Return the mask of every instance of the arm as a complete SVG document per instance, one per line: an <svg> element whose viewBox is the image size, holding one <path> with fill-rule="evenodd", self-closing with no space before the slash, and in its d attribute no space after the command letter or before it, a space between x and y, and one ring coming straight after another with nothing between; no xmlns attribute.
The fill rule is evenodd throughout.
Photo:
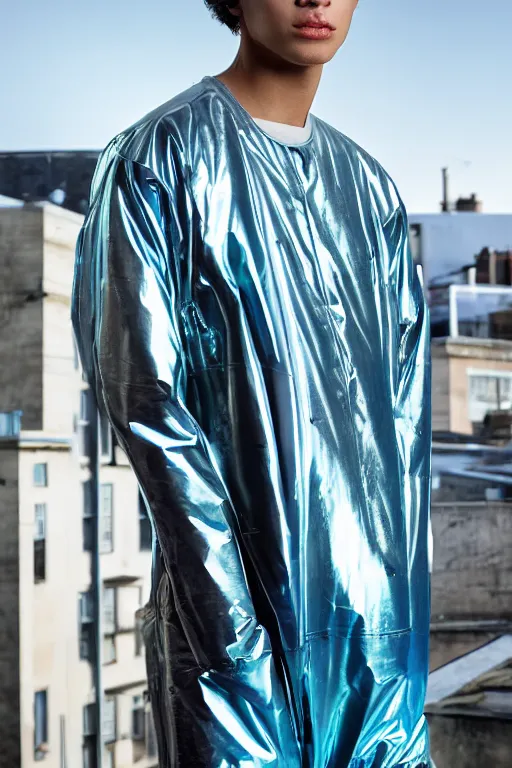
<svg viewBox="0 0 512 768"><path fill-rule="evenodd" d="M429 312L424 296L420 269L413 262L409 241L407 213L399 197L399 205L389 224L389 235L391 262L390 286L394 295L399 335L395 409L396 434L402 472L403 503L408 540L408 558L411 582L411 606L413 627L419 632L429 632L429 580L428 575L431 550L430 503L431 450L432 438L431 407L431 364Z"/></svg>
<svg viewBox="0 0 512 768"><path fill-rule="evenodd" d="M289 713L275 672L269 637L257 621L233 527L235 523L234 512L207 439L185 405L187 380L186 360L180 337L180 315L183 263L178 254L185 253L186 223L177 218L177 184L160 182L150 170L111 151L102 160L102 177L94 182L95 196L78 240L72 310L74 328L87 377L110 420L142 488L152 514L168 582L182 637L168 642L181 650L172 660L174 682L186 678L187 698L197 681L197 700L219 697L219 681L211 682L215 674L222 672L222 687L235 689L247 706L257 711L253 721L264 723L276 754L280 755L279 740L291 738ZM227 710L237 700L232 691L223 706Z"/></svg>

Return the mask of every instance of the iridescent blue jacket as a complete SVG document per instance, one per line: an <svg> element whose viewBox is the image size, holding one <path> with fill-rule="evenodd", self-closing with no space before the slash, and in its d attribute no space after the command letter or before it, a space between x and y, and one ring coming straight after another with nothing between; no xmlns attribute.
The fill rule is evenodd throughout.
<svg viewBox="0 0 512 768"><path fill-rule="evenodd" d="M77 244L72 316L84 370L138 478L156 532L152 587L145 630L149 684L162 768L415 768L429 761L428 735L423 713L428 664L429 600L429 487L431 432L429 322L421 282L409 250L406 212L394 184L382 167L353 141L313 115L311 139L295 147L268 137L217 78L207 77L112 139L101 155L93 181L89 209Z"/></svg>

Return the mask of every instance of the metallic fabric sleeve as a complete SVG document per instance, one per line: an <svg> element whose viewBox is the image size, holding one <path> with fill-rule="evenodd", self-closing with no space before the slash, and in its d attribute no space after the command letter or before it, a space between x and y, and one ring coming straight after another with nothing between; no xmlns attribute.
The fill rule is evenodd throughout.
<svg viewBox="0 0 512 768"><path fill-rule="evenodd" d="M312 115L312 137L302 145L286 145L266 135L220 82L209 76L118 135L102 153L92 185L90 209L78 239L72 315L84 369L140 482L157 534L146 634L149 686L159 742L160 768L420 768L429 762L428 731L423 711L428 665L429 596L430 362L428 310L409 246L406 212L393 182L379 164L350 139Z"/></svg>
<svg viewBox="0 0 512 768"><path fill-rule="evenodd" d="M206 438L185 405L186 371L177 315L180 304L179 253L171 250L166 234L173 228L172 190L164 190L149 169L113 154L79 241L75 277L74 322L89 380L95 383L96 392L137 475L158 532L158 551L163 554L162 578L158 581L154 608L159 614L148 650L148 665L157 677L148 681L156 698L157 724L166 712L165 727L158 729L162 767L182 765L176 749L176 730L187 735L179 743L187 765L238 765L246 754L257 756L263 766L294 765L290 717L276 671L268 635L256 618L236 540L230 501ZM152 657L162 654L163 666ZM280 749L283 743L287 750L286 760Z"/></svg>
<svg viewBox="0 0 512 768"><path fill-rule="evenodd" d="M421 574L426 583L422 587L419 583L412 591L411 608L411 624L417 632L429 636L430 604L429 580L424 577L431 566L431 534L430 511L431 476L431 439L432 435L430 325L429 311L424 296L421 268L414 265L410 248L408 230L408 218L403 204L400 199L392 241L395 248L396 262L394 279L399 307L399 325L401 332L396 420L397 438L403 473L403 502L404 516L407 524L408 560L412 579L417 574ZM426 684L428 669L428 659L426 655L422 660Z"/></svg>

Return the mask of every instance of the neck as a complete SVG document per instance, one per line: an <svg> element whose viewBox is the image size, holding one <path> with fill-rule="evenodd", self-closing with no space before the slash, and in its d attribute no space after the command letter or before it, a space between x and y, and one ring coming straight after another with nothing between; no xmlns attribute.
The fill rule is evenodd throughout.
<svg viewBox="0 0 512 768"><path fill-rule="evenodd" d="M243 35L237 56L229 68L217 76L231 91L235 97L252 117L302 127L304 126L319 84L322 72L322 65L309 66L298 66L277 59L269 52L259 46Z"/></svg>

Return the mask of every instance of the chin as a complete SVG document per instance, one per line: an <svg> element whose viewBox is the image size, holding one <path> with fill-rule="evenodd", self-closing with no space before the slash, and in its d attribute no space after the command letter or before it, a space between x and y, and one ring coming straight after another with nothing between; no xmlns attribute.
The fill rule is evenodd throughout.
<svg viewBox="0 0 512 768"><path fill-rule="evenodd" d="M322 50L318 47L315 49L305 50L302 46L300 50L296 50L290 53L286 58L293 64L301 66L317 66L326 64L333 58L336 52L331 49L327 49Z"/></svg>

